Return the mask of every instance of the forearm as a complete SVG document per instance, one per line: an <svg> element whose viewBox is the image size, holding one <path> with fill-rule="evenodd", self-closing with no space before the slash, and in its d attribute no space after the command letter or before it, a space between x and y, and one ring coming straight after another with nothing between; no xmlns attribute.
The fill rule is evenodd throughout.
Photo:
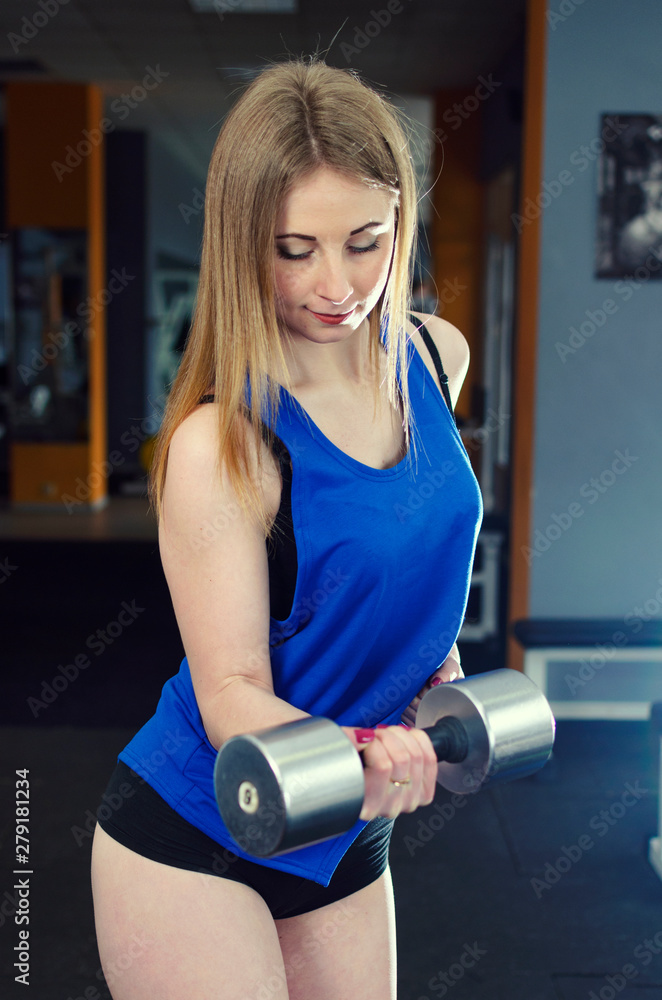
<svg viewBox="0 0 662 1000"><path fill-rule="evenodd" d="M232 736L286 723L309 716L309 714L295 707L275 695L271 687L253 679L238 676L229 680L218 694L200 709L207 736L213 746L217 749Z"/></svg>

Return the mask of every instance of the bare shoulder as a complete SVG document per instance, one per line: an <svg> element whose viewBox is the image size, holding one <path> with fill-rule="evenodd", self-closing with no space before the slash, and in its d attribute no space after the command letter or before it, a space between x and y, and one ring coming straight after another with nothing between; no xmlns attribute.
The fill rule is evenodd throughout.
<svg viewBox="0 0 662 1000"><path fill-rule="evenodd" d="M450 393L454 406L457 400L469 366L470 354L469 347L465 337L457 327L440 317L415 311L412 315L425 324L440 355L444 370L448 376ZM414 343L431 373L436 376L433 362L420 334L412 325Z"/></svg>
<svg viewBox="0 0 662 1000"><path fill-rule="evenodd" d="M168 452L167 479L171 495L187 496L187 506L202 508L219 504L236 506L237 502L224 464L219 462L219 446L216 403L205 403L197 406L178 426L172 436ZM260 482L269 510L276 514L280 501L280 480L273 457L262 442L261 449L262 468ZM242 418L242 428L251 470L257 470L257 457L254 439L249 422Z"/></svg>
<svg viewBox="0 0 662 1000"><path fill-rule="evenodd" d="M415 312L414 316L424 322L432 337L442 357L445 370L467 366L469 362L469 347L466 339L459 329L448 321L435 315Z"/></svg>

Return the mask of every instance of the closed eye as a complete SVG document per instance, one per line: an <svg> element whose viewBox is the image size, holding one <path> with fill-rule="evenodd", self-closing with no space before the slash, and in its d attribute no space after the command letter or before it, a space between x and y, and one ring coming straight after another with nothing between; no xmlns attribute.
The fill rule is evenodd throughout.
<svg viewBox="0 0 662 1000"><path fill-rule="evenodd" d="M378 240L375 240L373 243L365 247L349 247L350 251L354 253L366 253L378 249L380 245Z"/></svg>
<svg viewBox="0 0 662 1000"><path fill-rule="evenodd" d="M279 257L283 259L290 260L302 260L307 258L311 255L312 251L305 252L301 254L291 254L286 251L281 247L277 245L277 252Z"/></svg>
<svg viewBox="0 0 662 1000"><path fill-rule="evenodd" d="M283 259L292 261L299 260L303 260L308 258L312 255L313 251L309 251L299 254L293 254L289 253L281 246L277 245L278 256ZM375 240L373 243L365 247L347 247L352 254L361 254L373 251L379 248L379 241Z"/></svg>

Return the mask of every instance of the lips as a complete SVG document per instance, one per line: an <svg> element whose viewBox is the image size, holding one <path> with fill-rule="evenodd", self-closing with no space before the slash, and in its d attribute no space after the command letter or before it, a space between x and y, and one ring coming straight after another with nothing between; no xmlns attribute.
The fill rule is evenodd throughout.
<svg viewBox="0 0 662 1000"><path fill-rule="evenodd" d="M348 312L341 314L328 314L318 313L312 310L309 310L314 317L324 323L331 325L339 325L347 320L354 310L353 309Z"/></svg>

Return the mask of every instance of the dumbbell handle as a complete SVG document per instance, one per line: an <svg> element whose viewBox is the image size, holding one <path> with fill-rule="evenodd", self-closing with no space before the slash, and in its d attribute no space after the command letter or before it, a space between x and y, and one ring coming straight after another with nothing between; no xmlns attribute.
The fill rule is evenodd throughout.
<svg viewBox="0 0 662 1000"><path fill-rule="evenodd" d="M423 729L430 739L439 762L460 763L466 759L469 749L469 741L467 731L461 720L453 716L447 716L440 719L434 726Z"/></svg>
<svg viewBox="0 0 662 1000"><path fill-rule="evenodd" d="M467 731L461 720L453 716L447 716L442 718L433 726L420 730L427 734L432 743L438 762L459 763L465 760L469 751L469 741ZM366 764L363 753L361 759L365 768Z"/></svg>

